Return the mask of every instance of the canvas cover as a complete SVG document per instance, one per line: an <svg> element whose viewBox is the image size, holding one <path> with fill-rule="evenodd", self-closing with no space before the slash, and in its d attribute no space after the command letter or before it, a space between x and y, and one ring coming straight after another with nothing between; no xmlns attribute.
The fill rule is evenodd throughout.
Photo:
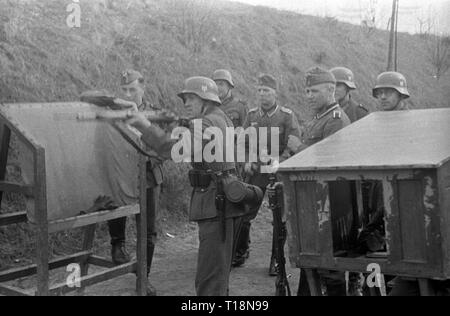
<svg viewBox="0 0 450 316"><path fill-rule="evenodd" d="M80 211L86 210L92 206L94 199L100 195L108 195L120 206L137 204L139 193L138 185L139 181L139 156L136 150L108 123L94 120L84 121L77 119L78 113L94 112L100 110L96 106L84 103L53 103L49 104L8 104L2 107L3 110L15 125L25 132L26 136L31 137L45 149L45 163L47 208L49 220L62 219L78 215ZM19 162L22 172L23 181L27 184L34 184L33 159L32 152L19 142L18 146ZM34 202L30 199L27 204L29 221L34 221ZM139 137L134 134L135 139L139 143ZM122 128L128 129L123 124Z"/></svg>

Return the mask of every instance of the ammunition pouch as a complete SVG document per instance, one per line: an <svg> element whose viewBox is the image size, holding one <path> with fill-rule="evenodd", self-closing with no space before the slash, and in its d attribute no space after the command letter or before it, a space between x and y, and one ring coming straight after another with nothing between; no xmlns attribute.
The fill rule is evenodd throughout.
<svg viewBox="0 0 450 316"><path fill-rule="evenodd" d="M195 188L205 189L209 187L211 183L212 179L212 177L211 173L203 170L195 170L195 169L189 171L189 180L192 187Z"/></svg>

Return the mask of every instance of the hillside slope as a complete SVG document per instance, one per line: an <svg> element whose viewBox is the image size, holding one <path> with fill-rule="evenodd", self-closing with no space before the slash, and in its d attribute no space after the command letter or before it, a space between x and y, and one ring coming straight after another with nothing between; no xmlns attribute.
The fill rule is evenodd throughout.
<svg viewBox="0 0 450 316"><path fill-rule="evenodd" d="M148 93L151 101L162 103L169 107L180 108L181 104L176 95L186 77L192 75L210 75L215 68L223 67L231 70L236 78L238 89L251 103L255 78L261 72L271 72L281 81L281 97L301 114L306 112L303 93L303 75L308 68L318 64L325 67L344 65L354 70L359 84L358 96L362 102L374 106L370 90L378 73L385 69L388 33L377 30L372 31L353 25L340 23L331 18L323 19L270 9L225 2L210 2L205 0L87 1L81 2L81 28L70 29L66 24L66 4L56 0L37 1L29 0L14 1L0 0L0 101L40 101L73 100L84 90L94 88L116 89L119 75L124 68L131 67L142 70L148 80ZM399 34L399 70L406 75L413 95L410 101L413 108L449 106L449 99L445 92L450 86L448 75L438 82L434 79L429 59L427 40L418 36Z"/></svg>

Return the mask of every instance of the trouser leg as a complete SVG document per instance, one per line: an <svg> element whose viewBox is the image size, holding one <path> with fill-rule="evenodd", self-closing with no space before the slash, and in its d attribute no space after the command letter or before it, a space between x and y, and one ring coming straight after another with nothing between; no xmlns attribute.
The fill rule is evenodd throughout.
<svg viewBox="0 0 450 316"><path fill-rule="evenodd" d="M195 284L197 296L224 296L228 295L228 284L232 258L235 223L236 219L226 219L226 235L225 242L222 238L222 224L219 220L209 221L204 221L198 222L199 232L199 246L197 268L196 279Z"/></svg>
<svg viewBox="0 0 450 316"><path fill-rule="evenodd" d="M157 238L156 219L156 215L159 208L159 201L161 188L159 185L155 187L147 189L147 253L147 270L149 274L151 268L153 257L155 247Z"/></svg>
<svg viewBox="0 0 450 316"><path fill-rule="evenodd" d="M116 245L120 243L124 243L125 241L125 233L127 217L122 217L124 218L113 219L115 220L108 221L108 226L111 239L111 243L112 245Z"/></svg>

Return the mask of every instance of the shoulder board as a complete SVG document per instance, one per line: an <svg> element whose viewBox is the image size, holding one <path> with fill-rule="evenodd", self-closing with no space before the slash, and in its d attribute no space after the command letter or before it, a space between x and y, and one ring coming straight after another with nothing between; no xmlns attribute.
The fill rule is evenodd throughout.
<svg viewBox="0 0 450 316"><path fill-rule="evenodd" d="M256 108L251 109L250 108L249 113L256 112L260 109L256 107Z"/></svg>
<svg viewBox="0 0 450 316"><path fill-rule="evenodd" d="M360 103L358 107L362 109L367 112L369 112L369 110L361 104Z"/></svg>
<svg viewBox="0 0 450 316"><path fill-rule="evenodd" d="M289 114L293 114L293 111L292 110L285 107L281 107L281 108L280 110L285 113Z"/></svg>
<svg viewBox="0 0 450 316"><path fill-rule="evenodd" d="M340 110L337 110L333 111L333 118L336 119L341 119L342 115L342 114Z"/></svg>

